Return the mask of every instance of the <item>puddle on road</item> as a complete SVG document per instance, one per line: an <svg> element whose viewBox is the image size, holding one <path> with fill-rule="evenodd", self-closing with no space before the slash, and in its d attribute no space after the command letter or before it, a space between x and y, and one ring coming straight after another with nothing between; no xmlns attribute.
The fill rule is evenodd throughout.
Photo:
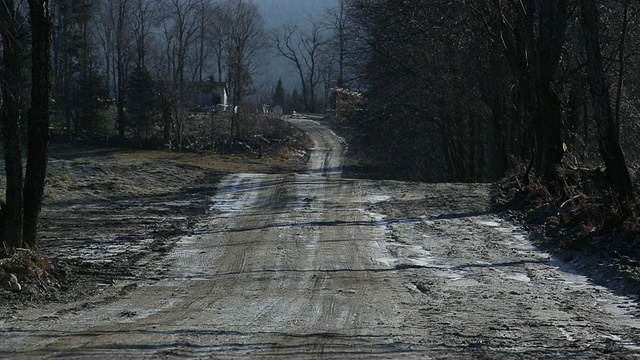
<svg viewBox="0 0 640 360"><path fill-rule="evenodd" d="M461 278L456 278L452 279L452 282L448 284L449 286L458 287L470 287L475 286L482 285L482 283L474 279L465 277L459 277Z"/></svg>
<svg viewBox="0 0 640 360"><path fill-rule="evenodd" d="M531 278L528 275L519 273L504 274L503 272L502 277L503 277L507 279L513 280L521 282L531 282Z"/></svg>

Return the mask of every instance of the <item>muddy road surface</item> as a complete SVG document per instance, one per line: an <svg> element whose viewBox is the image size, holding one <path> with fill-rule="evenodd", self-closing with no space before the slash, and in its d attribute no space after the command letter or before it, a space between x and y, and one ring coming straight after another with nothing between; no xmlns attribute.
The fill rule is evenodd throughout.
<svg viewBox="0 0 640 360"><path fill-rule="evenodd" d="M11 316L0 317L0 357L13 358L339 358L466 359L489 358L640 358L640 316L634 300L590 283L568 265L533 247L528 234L510 222L488 212L489 186L476 184L424 184L342 178L340 168L346 144L313 117L298 116L289 120L307 133L314 143L307 172L284 174L232 174L223 178L214 195L203 193L209 203L207 212L165 257L136 266L163 269L145 278L113 279L113 284L91 299L25 310Z"/></svg>

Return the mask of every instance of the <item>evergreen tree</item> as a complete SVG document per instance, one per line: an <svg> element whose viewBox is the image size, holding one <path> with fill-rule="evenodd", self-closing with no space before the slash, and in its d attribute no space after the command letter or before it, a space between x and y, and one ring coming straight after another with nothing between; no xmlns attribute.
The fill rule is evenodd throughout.
<svg viewBox="0 0 640 360"><path fill-rule="evenodd" d="M90 65L88 58L92 52L90 38L92 16L94 3L86 0L79 1L59 0L52 3L52 12L54 19L52 56L53 62L53 75L55 79L53 90L53 96L56 100L56 106L60 106L65 118L67 133L69 138L82 136L82 125L79 121L76 111L77 99L79 92L78 82L83 82Z"/></svg>
<svg viewBox="0 0 640 360"><path fill-rule="evenodd" d="M106 103L105 99L109 96L108 89L105 78L98 70L99 65L96 57L89 48L84 50L91 53L82 57L82 61L78 67L79 69L78 80L74 87L76 93L72 101L75 115L74 118L74 134L79 137L89 139L104 136L106 127L104 112Z"/></svg>
<svg viewBox="0 0 640 360"><path fill-rule="evenodd" d="M273 94L272 99L273 106L278 105L279 105L284 108L286 104L286 94L285 90L283 86L282 79L279 79L276 86Z"/></svg>
<svg viewBox="0 0 640 360"><path fill-rule="evenodd" d="M154 124L155 119L154 110L157 106L157 95L155 91L155 83L150 73L146 67L142 66L137 66L132 72L128 80L127 93L127 101L128 113L131 115L134 122L135 134L138 147L142 147L143 134L149 131Z"/></svg>
<svg viewBox="0 0 640 360"><path fill-rule="evenodd" d="M299 90L296 88L292 90L292 91L287 102L287 107L286 111L289 113L303 111L301 110L305 108L304 102L300 94Z"/></svg>

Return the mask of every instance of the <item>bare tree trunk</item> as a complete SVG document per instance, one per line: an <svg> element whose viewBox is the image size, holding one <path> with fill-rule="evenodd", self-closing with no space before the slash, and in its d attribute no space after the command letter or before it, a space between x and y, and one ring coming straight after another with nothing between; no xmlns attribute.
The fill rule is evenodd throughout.
<svg viewBox="0 0 640 360"><path fill-rule="evenodd" d="M587 67L594 117L597 124L599 135L599 146L606 168L606 173L616 194L625 199L634 199L633 187L622 149L619 143L619 138L611 106L609 91L605 76L603 63L599 40L598 19L599 17L597 7L594 0L581 0L585 45L588 61Z"/></svg>
<svg viewBox="0 0 640 360"><path fill-rule="evenodd" d="M63 46L62 62L63 72L63 85L64 108L68 139L73 142L75 129L73 118L73 110L71 102L72 94L72 68L71 61L72 61L69 48L68 34L66 34L67 20L65 17L64 21L64 27L63 34L65 38L62 40L64 45Z"/></svg>
<svg viewBox="0 0 640 360"><path fill-rule="evenodd" d="M1 98L2 108L1 118L3 125L6 175L7 179L6 192L6 203L3 207L0 219L0 246L4 245L13 248L22 246L23 213L23 178L20 134L19 128L20 112L20 83L21 79L20 58L21 45L17 43L18 35L18 26L16 16L16 8L13 0L0 0L0 29L2 33L4 68L4 79L2 83L2 94Z"/></svg>
<svg viewBox="0 0 640 360"><path fill-rule="evenodd" d="M630 22L629 15L629 10L630 0L624 0L623 20L618 52L619 70L617 82L616 99L615 103L614 124L616 132L619 134L620 120L620 113L623 89L624 77L626 69L625 50L625 46L629 22Z"/></svg>
<svg viewBox="0 0 640 360"><path fill-rule="evenodd" d="M119 0L115 2L115 11L113 23L115 30L116 49L115 54L116 57L114 70L116 74L116 96L118 135L123 142L126 136L126 121L124 108L127 74L128 76L128 67L130 59L130 51L129 46L131 39L128 38L132 35L128 30L129 25L127 22L131 20L129 17L131 9L131 2L128 0Z"/></svg>
<svg viewBox="0 0 640 360"><path fill-rule="evenodd" d="M504 101L505 96L502 90L496 93L492 100L491 115L487 121L487 132L486 136L489 179L491 181L496 181L504 176L508 168L508 163L507 146L504 139L505 130L503 125L504 121L504 110L505 106Z"/></svg>
<svg viewBox="0 0 640 360"><path fill-rule="evenodd" d="M561 162L564 153L561 134L562 124L560 101L553 87L553 80L560 58L562 47L565 41L565 35L567 24L567 2L563 0L556 1L554 6L551 2L541 1L534 5L534 0L528 0L527 16L532 16L536 7L538 11L539 32L535 47L534 66L530 67L533 88L530 95L532 108L533 124L535 129L536 157L534 162L536 173L549 180L556 178L556 168ZM533 33L533 27L527 30Z"/></svg>
<svg viewBox="0 0 640 360"><path fill-rule="evenodd" d="M548 180L556 178L556 168L561 162L564 152L562 145L561 131L562 123L560 102L556 94L550 87L550 83L545 86L541 84L537 87L537 103L534 109L534 123L535 143L534 166L536 174Z"/></svg>
<svg viewBox="0 0 640 360"><path fill-rule="evenodd" d="M527 0L521 2L512 9L516 16L515 20L509 21L509 9L498 0L494 0L493 5L499 27L499 35L509 61L520 78L519 87L533 130L533 164L536 175L550 180L556 177L556 168L561 162L563 154L561 131L562 125L559 98L553 88L553 82L565 39L568 14L568 4L566 0L549 1ZM515 29L512 23L517 24Z"/></svg>
<svg viewBox="0 0 640 360"><path fill-rule="evenodd" d="M46 174L49 138L49 117L50 95L52 83L51 78L51 38L52 24L49 0L28 0L31 14L32 38L32 77L31 106L28 122L28 138L27 162L24 189L24 226L23 237L25 244L32 246L36 245L38 219L41 209Z"/></svg>
<svg viewBox="0 0 640 360"><path fill-rule="evenodd" d="M162 117L163 129L163 138L164 144L170 144L171 138L171 131L172 117L171 113L173 105L167 84L161 82L158 86L159 90L159 104L161 112Z"/></svg>
<svg viewBox="0 0 640 360"><path fill-rule="evenodd" d="M295 67L300 80L302 95L306 111L315 112L316 93L316 87L321 79L320 71L318 64L323 54L323 49L327 42L321 35L318 25L314 24L310 33L304 35L297 27L287 28L283 28L282 39L280 34L276 34L273 40L279 54L289 60ZM297 36L302 36L297 40L293 40Z"/></svg>

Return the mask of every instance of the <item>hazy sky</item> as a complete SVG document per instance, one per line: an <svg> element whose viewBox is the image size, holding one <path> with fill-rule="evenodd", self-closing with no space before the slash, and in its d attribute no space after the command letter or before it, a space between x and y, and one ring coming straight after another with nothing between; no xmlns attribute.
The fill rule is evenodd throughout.
<svg viewBox="0 0 640 360"><path fill-rule="evenodd" d="M330 7L336 6L339 0L254 0L264 18L268 31L275 28L278 28L286 24L296 24L303 28L311 21L320 21ZM291 91L296 86L298 86L298 79L288 61L271 53L266 61L268 64L264 75L255 80L258 84L266 82L274 87L279 77L283 79L287 91Z"/></svg>
<svg viewBox="0 0 640 360"><path fill-rule="evenodd" d="M339 0L254 0L254 3L258 6L264 17L267 27L276 27L288 23L296 23L302 25L307 22L317 20L325 14L327 9L336 5Z"/></svg>

